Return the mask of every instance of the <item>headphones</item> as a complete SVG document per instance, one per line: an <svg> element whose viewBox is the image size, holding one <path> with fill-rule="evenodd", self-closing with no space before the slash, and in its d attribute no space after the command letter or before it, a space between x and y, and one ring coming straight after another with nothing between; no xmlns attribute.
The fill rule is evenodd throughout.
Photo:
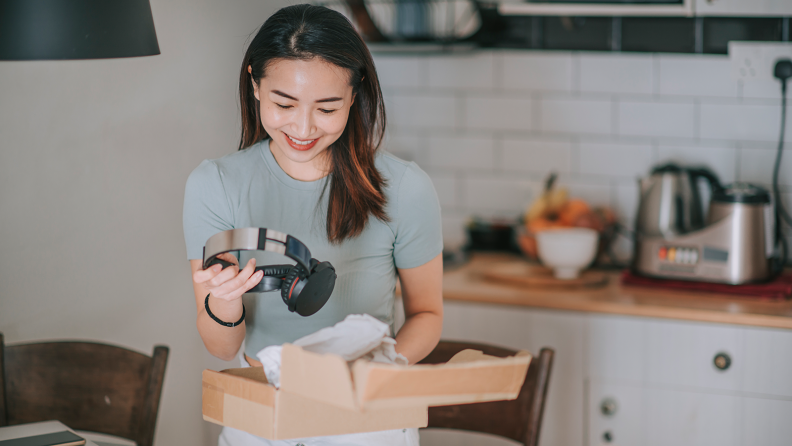
<svg viewBox="0 0 792 446"><path fill-rule="evenodd" d="M234 264L217 258L218 255L232 251L255 250L275 252L286 256L297 262L295 265L288 264L257 266L254 271L262 270L264 274L260 282L247 292L267 292L280 290L282 299L290 311L305 316L312 315L321 309L328 300L333 290L337 275L334 267L328 262L320 262L313 258L308 248L297 239L285 233L264 228L251 228L229 229L214 235L207 240L203 253L203 268L206 269L215 264L221 264L224 268Z"/></svg>

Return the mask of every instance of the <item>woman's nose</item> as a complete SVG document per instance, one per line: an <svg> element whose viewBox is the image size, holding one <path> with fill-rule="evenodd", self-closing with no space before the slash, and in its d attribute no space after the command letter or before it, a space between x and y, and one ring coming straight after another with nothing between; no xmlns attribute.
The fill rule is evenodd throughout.
<svg viewBox="0 0 792 446"><path fill-rule="evenodd" d="M293 129L296 137L302 139L308 139L309 136L314 133L314 125L312 117L312 113L308 110L302 110L295 116L295 120L293 124L294 128Z"/></svg>

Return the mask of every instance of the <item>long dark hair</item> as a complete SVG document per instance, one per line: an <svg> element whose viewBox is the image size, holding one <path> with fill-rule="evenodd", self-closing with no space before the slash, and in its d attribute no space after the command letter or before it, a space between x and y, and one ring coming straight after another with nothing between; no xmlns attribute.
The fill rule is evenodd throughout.
<svg viewBox="0 0 792 446"><path fill-rule="evenodd" d="M328 149L330 154L332 174L329 187L326 230L328 238L334 244L359 235L363 231L370 214L383 221L389 221L385 211L386 198L383 193L385 181L374 165L375 153L382 141L386 120L382 95L371 54L360 36L349 21L341 14L325 7L308 5L294 5L279 10L264 23L247 49L240 72L239 85L242 129L239 150L244 149L268 137L261 123L259 104L254 95L250 77L257 83L265 74L267 65L279 59L306 60L318 58L348 70L355 99L351 107L346 127L341 136ZM250 65L252 73L247 72Z"/></svg>

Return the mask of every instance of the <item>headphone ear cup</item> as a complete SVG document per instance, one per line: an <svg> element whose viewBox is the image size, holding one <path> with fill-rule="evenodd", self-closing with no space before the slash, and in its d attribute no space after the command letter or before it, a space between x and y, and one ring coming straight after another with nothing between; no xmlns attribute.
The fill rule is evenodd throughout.
<svg viewBox="0 0 792 446"><path fill-rule="evenodd" d="M296 264L289 271L283 281L281 288L281 296L283 301L291 312L295 312L297 306L297 302L300 290L304 287L300 286L300 282L304 282L307 273L301 265Z"/></svg>

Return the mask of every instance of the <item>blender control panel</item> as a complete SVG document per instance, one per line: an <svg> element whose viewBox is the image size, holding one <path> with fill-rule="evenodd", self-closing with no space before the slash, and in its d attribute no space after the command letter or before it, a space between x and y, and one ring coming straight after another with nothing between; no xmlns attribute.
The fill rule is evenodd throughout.
<svg viewBox="0 0 792 446"><path fill-rule="evenodd" d="M699 252L697 248L673 246L661 246L658 250L657 254L659 261L678 264L687 264L691 265L697 263L699 259Z"/></svg>

